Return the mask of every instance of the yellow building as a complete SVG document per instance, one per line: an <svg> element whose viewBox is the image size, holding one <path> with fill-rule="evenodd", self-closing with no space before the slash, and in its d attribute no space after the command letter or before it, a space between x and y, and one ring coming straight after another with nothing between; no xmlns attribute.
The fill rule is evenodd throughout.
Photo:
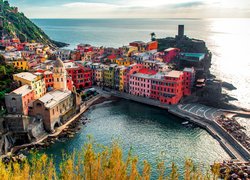
<svg viewBox="0 0 250 180"><path fill-rule="evenodd" d="M117 65L116 64L112 64L104 68L103 76L104 78L104 86L108 87L112 87L114 86L115 76L115 67L117 67Z"/></svg>
<svg viewBox="0 0 250 180"><path fill-rule="evenodd" d="M131 64L131 62L129 58L125 59L121 58L117 59L116 59L115 63L119 66L130 66Z"/></svg>
<svg viewBox="0 0 250 180"><path fill-rule="evenodd" d="M31 87L33 91L34 89L34 99L37 99L41 97L46 93L46 89L45 82L41 74L33 74L29 72L24 72L16 74L13 75L13 79L18 82L21 86L26 85L32 86Z"/></svg>
<svg viewBox="0 0 250 180"><path fill-rule="evenodd" d="M95 69L94 74L94 81L95 81L97 85L102 85L103 81L103 69L101 68L97 69Z"/></svg>
<svg viewBox="0 0 250 180"><path fill-rule="evenodd" d="M138 48L134 46L124 46L123 48L124 54L125 56L130 57L132 53L138 52Z"/></svg>
<svg viewBox="0 0 250 180"><path fill-rule="evenodd" d="M82 56L82 61L91 61L94 55L94 52L88 52L84 53L84 56Z"/></svg>
<svg viewBox="0 0 250 180"><path fill-rule="evenodd" d="M119 86L119 91L124 92L124 86L125 82L126 70L128 68L125 67L123 68L121 68L119 74L120 83L119 81L120 85Z"/></svg>
<svg viewBox="0 0 250 180"><path fill-rule="evenodd" d="M14 65L13 66L19 69L25 70L29 70L28 61L26 60L16 60L18 61L14 61L10 62Z"/></svg>

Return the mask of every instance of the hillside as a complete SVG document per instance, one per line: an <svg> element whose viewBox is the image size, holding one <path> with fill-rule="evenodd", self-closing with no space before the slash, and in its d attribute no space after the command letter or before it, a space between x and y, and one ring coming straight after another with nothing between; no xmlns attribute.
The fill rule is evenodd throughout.
<svg viewBox="0 0 250 180"><path fill-rule="evenodd" d="M0 26L2 25L1 29L0 30L2 29L4 33L4 36L16 37L20 38L21 42L34 40L34 41L43 43L48 45L52 47L63 47L67 45L67 44L51 40L42 30L31 21L22 13L18 12L18 8L16 7L11 7L7 1L0 0L0 3L2 11L2 13L0 9L0 17L1 19ZM2 38L2 34L0 34L1 40Z"/></svg>

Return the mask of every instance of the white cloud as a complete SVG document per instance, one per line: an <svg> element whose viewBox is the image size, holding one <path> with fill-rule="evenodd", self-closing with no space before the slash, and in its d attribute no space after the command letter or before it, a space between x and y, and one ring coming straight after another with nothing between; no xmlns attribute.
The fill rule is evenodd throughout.
<svg viewBox="0 0 250 180"><path fill-rule="evenodd" d="M237 0L237 3L233 0L166 0L122 0L112 1L112 3L95 3L81 2L78 0L78 2L67 3L56 6L44 7L35 7L33 8L24 6L22 9L29 17L44 18L181 18L185 17L190 18L202 18L225 17L249 17L249 8L247 0ZM246 4L242 8L242 4ZM234 5L234 8L231 6Z"/></svg>
<svg viewBox="0 0 250 180"><path fill-rule="evenodd" d="M74 8L84 8L82 7L87 8L117 8L118 6L113 4L101 3L95 3L79 2L76 2L72 3L67 3L62 5L63 7Z"/></svg>

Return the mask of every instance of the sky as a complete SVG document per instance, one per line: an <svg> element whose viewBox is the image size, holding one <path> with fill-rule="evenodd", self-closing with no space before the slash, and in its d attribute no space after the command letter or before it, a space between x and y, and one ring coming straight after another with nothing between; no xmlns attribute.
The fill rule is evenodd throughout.
<svg viewBox="0 0 250 180"><path fill-rule="evenodd" d="M250 0L9 0L11 5L19 7L19 11L23 12L30 18L250 18Z"/></svg>

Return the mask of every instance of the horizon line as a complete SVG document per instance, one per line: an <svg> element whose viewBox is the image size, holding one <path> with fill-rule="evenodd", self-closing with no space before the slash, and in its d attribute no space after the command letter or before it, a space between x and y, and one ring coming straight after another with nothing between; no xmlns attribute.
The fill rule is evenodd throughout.
<svg viewBox="0 0 250 180"><path fill-rule="evenodd" d="M189 18L175 18L177 17L169 18L162 18L164 17L156 18L149 18L141 17L143 18L138 17L134 18L121 18L123 17L115 18L116 17L112 18L83 18L85 17L81 18L73 18L69 17L61 18L53 18L43 17L45 18L41 17L37 18L38 17L31 17L28 19L63 19L74 20L89 19L95 20L100 19L122 19L126 20L125 19L129 20L138 19L190 19L190 20L194 19L194 20L198 19L202 20L200 19L207 19L205 20L210 19L250 19L250 17L226 17L220 18L222 17L214 18L194 18L196 17L192 18L188 17Z"/></svg>

